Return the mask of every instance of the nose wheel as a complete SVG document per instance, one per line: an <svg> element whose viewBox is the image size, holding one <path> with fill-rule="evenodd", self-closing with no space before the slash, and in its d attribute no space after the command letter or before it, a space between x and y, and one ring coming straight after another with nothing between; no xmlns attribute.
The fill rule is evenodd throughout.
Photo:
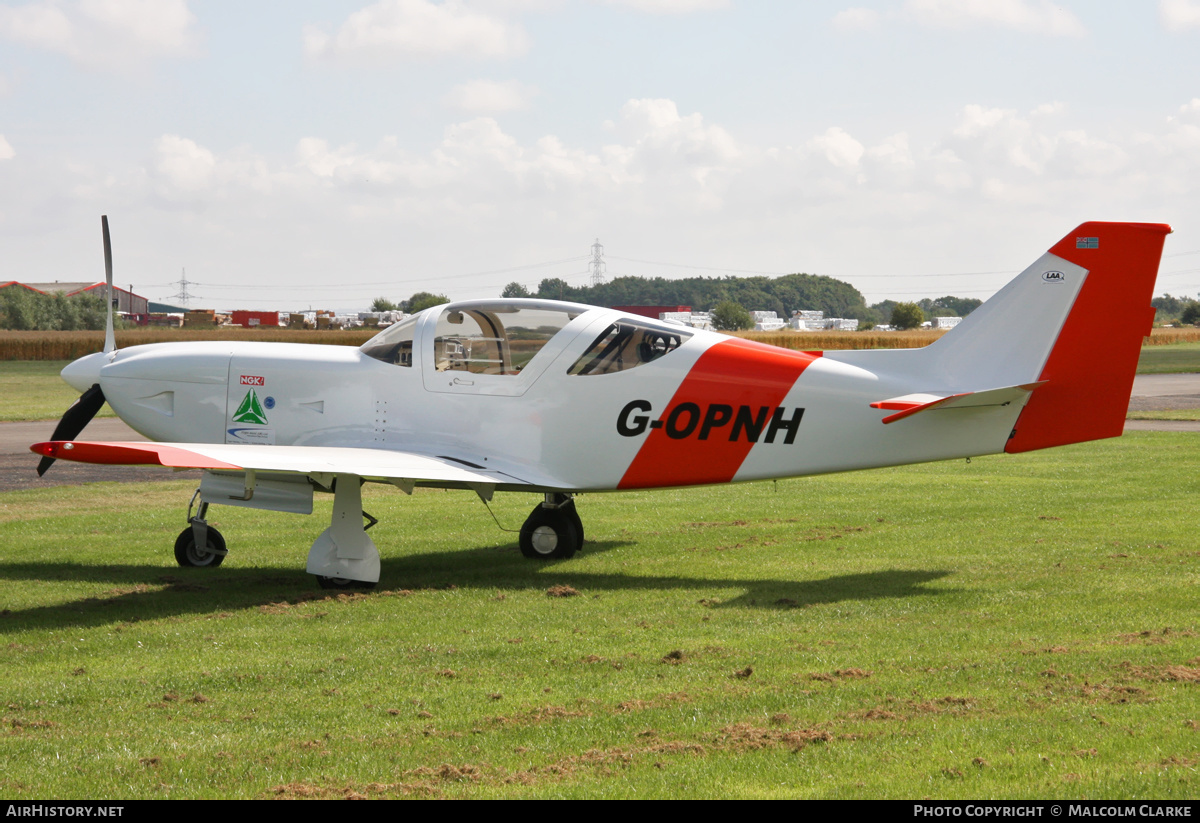
<svg viewBox="0 0 1200 823"><path fill-rule="evenodd" d="M547 494L545 501L533 510L521 528L519 542L521 552L526 558L542 560L571 558L581 548L584 537L583 525L571 497L563 494Z"/></svg>
<svg viewBox="0 0 1200 823"><path fill-rule="evenodd" d="M178 537L175 543L174 552L177 563L183 567L219 567L227 554L225 539L216 529L210 526L206 528L206 536L202 549L197 543L193 527L189 526Z"/></svg>
<svg viewBox="0 0 1200 823"><path fill-rule="evenodd" d="M174 546L174 553L177 563L182 567L216 567L221 565L227 553L226 542L218 530L208 525L206 518L209 503L202 501L199 506L195 517L190 514L200 493L198 488L188 507L188 527L179 534Z"/></svg>

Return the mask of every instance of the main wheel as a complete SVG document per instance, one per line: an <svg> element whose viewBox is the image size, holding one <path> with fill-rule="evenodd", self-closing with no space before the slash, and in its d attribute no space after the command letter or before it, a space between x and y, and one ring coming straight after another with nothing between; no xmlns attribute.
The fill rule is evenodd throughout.
<svg viewBox="0 0 1200 823"><path fill-rule="evenodd" d="M576 525L577 516L571 507L548 509L538 505L531 513L521 528L519 543L522 554L529 559L566 559L572 557L579 549L581 542L579 531Z"/></svg>
<svg viewBox="0 0 1200 823"><path fill-rule="evenodd" d="M555 495L556 501L560 504L558 510L564 512L571 519L575 526L578 538L578 547L581 551L585 540L585 533L583 524L577 510L574 498L568 496L564 494Z"/></svg>
<svg viewBox="0 0 1200 823"><path fill-rule="evenodd" d="M342 578L316 575L317 581L320 588L326 590L349 590L353 589L362 590L372 590L378 585L374 582L353 580Z"/></svg>
<svg viewBox="0 0 1200 823"><path fill-rule="evenodd" d="M574 500L565 506L565 507L577 530L579 549L582 549L585 538L584 527L580 516L576 508Z"/></svg>
<svg viewBox="0 0 1200 823"><path fill-rule="evenodd" d="M203 550L197 547L192 527L189 525L178 537L175 543L174 552L177 563L184 567L219 567L225 558L226 543L221 533L211 526L207 528L206 546Z"/></svg>

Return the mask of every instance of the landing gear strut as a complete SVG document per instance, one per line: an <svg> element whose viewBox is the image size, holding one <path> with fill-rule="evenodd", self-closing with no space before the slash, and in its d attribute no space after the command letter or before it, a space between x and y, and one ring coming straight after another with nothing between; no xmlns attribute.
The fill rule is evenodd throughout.
<svg viewBox="0 0 1200 823"><path fill-rule="evenodd" d="M208 525L206 518L209 503L201 501L195 517L191 515L192 508L199 494L198 489L189 504L188 517L189 526L181 532L175 543L174 552L177 563L183 567L216 567L221 565L227 553L225 540L218 530Z"/></svg>
<svg viewBox="0 0 1200 823"><path fill-rule="evenodd" d="M529 559L569 559L581 548L584 537L583 524L577 512L572 495L557 493L547 493L543 503L535 507L521 528L519 542L522 554Z"/></svg>
<svg viewBox="0 0 1200 823"><path fill-rule="evenodd" d="M375 545L364 528L360 477L350 475L337 475L334 487L334 504L331 524L312 545L308 556L307 571L316 576L321 587L327 589L372 589L377 584L380 574L380 558ZM367 514L372 526L375 521Z"/></svg>

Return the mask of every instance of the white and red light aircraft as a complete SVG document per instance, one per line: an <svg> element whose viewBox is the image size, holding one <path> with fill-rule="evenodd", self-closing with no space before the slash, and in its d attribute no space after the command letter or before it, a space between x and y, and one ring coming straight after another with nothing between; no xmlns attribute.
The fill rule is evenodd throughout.
<svg viewBox="0 0 1200 823"><path fill-rule="evenodd" d="M306 567L325 586L372 586L379 580L379 554L363 523L362 482L471 489L486 501L498 490L543 494L520 531L520 549L530 558L569 558L581 547L584 529L572 499L578 493L751 481L1037 449L1121 435L1143 336L1149 334L1154 314L1150 301L1168 225L1094 222L1080 225L949 333L927 348L908 350L797 352L590 306L541 300L473 300L431 308L384 330L361 347L242 342L167 343L116 349L110 319L104 351L70 363L61 376L84 395L63 417L50 442L35 444L41 474L57 458L93 463L146 464L203 469L198 510L175 543L181 566L216 566L226 557L225 541L205 520L212 503L311 514L314 490L334 493L332 523L311 546ZM153 442L87 442L73 440L106 400L123 421ZM106 266L111 284L111 254L104 220Z"/></svg>

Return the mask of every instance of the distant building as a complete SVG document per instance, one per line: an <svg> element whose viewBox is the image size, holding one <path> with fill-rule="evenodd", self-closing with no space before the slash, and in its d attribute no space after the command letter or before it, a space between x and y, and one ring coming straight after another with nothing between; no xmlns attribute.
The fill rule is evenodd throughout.
<svg viewBox="0 0 1200 823"><path fill-rule="evenodd" d="M59 293L69 296L86 293L104 298L107 286L104 282L56 282L50 283L20 283L25 287L44 294L52 294ZM149 313L149 302L147 298L137 295L130 291L114 285L113 290L114 310L121 313L138 314Z"/></svg>
<svg viewBox="0 0 1200 823"><path fill-rule="evenodd" d="M647 317L657 319L664 313L691 312L691 306L612 306L613 310Z"/></svg>
<svg viewBox="0 0 1200 823"><path fill-rule="evenodd" d="M287 325L286 314L281 324L281 314L276 311L260 311L236 310L232 313L232 324L249 328L262 327L277 328L281 325Z"/></svg>
<svg viewBox="0 0 1200 823"><path fill-rule="evenodd" d="M0 282L0 290L10 287L19 287L38 294L43 294L45 293L26 284L21 283L17 281L7 281L5 282Z"/></svg>
<svg viewBox="0 0 1200 823"><path fill-rule="evenodd" d="M153 314L184 314L190 310L185 307L181 307L154 301L148 301L148 311Z"/></svg>
<svg viewBox="0 0 1200 823"><path fill-rule="evenodd" d="M946 330L951 329L958 325L962 320L962 317L937 317L933 319L933 328L941 330Z"/></svg>
<svg viewBox="0 0 1200 823"><path fill-rule="evenodd" d="M754 322L754 329L757 331L776 331L783 328L786 325L784 320L780 319L775 311L752 311L750 313Z"/></svg>
<svg viewBox="0 0 1200 823"><path fill-rule="evenodd" d="M823 311L795 311L792 316L789 323L790 328L800 331L813 330L823 330L825 327L824 315Z"/></svg>
<svg viewBox="0 0 1200 823"><path fill-rule="evenodd" d="M823 331L827 330L846 331L857 331L859 321L855 319L837 318L825 318L822 311L798 311L793 314L789 324L791 328L801 331Z"/></svg>
<svg viewBox="0 0 1200 823"><path fill-rule="evenodd" d="M674 311L660 313L657 318L664 322L692 327L697 329L712 330L713 326L711 312Z"/></svg>

